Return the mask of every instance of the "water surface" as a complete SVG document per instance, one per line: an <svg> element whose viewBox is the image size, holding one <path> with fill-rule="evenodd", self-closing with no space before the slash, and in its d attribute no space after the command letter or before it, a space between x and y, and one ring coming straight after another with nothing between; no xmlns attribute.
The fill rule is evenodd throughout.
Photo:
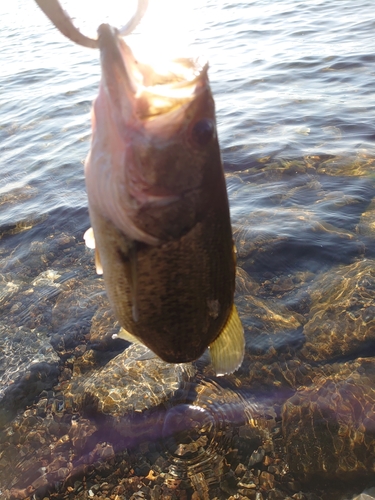
<svg viewBox="0 0 375 500"><path fill-rule="evenodd" d="M373 5L367 1L336 0L227 2L226 0L190 3L191 19L186 35L192 51L203 54L210 62L210 80L216 103L218 129L225 170L240 271L236 298L247 336L247 356L243 370L218 387L207 371L200 380L203 395L212 401L211 411L206 399L196 404L195 389L176 399L165 421L177 421L182 404L188 405L187 420L196 418L196 406L203 407L202 430L216 416L218 400L228 398L227 417L220 416L218 427L230 421L237 433L255 407L275 408L275 427L284 418L285 446L294 451L311 438L310 433L299 441L289 436L288 426L302 424L298 408L313 412L310 403L317 379L331 395L333 379L337 393L351 399L362 390L352 427L352 437L342 444L341 453L355 441L354 432L365 429L362 444L373 433L369 420L373 418L370 393L374 341L371 322L372 262L374 255L375 53ZM40 390L51 390L62 376L57 367L84 353L88 336L93 347L97 338L110 338L116 327L105 297L102 279L95 277L92 254L83 245L82 235L89 225L82 163L90 147L90 107L98 88L100 72L97 52L74 45L59 34L31 1L16 0L10 5L1 3L0 158L0 288L2 356L0 367L7 410L1 416L5 432L13 418L41 397ZM345 498L338 485L346 471L350 480L350 494L358 493L369 483L370 467L362 455L340 463L338 446L325 480L338 489L328 498ZM21 374L30 369L30 364L48 363L51 383L33 390L29 399L6 392ZM305 455L289 451L288 465L297 478L324 477L323 457L306 466ZM274 478L282 477L252 456L255 441L265 444L264 434L240 451L249 471L254 465ZM333 400L325 405L332 410L332 421L341 428L333 442L340 441L349 423L333 407ZM89 30L101 21L100 12L95 19L85 19L82 8L71 4L78 21ZM203 490L195 469L191 488L203 498L214 498L209 481ZM199 443L218 440L210 430L195 438ZM314 443L319 458L329 447L324 439ZM284 403L298 388L300 404ZM167 456L178 452L168 436ZM348 372L357 381L353 386L343 384ZM133 37L135 45L146 28L141 26ZM257 489L266 499L271 487L260 489L258 480ZM302 491L314 491L314 484L307 482ZM74 374L86 372L78 362ZM95 361L106 366L105 356ZM9 464L5 458L1 464L5 471ZM174 464L179 472L181 455ZM276 462L275 447L269 456ZM317 498L327 498L319 489ZM227 442L219 440L221 451Z"/></svg>

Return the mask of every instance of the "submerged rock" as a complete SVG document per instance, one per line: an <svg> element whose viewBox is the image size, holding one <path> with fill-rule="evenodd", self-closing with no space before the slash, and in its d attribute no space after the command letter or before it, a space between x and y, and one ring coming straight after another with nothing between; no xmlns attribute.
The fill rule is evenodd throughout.
<svg viewBox="0 0 375 500"><path fill-rule="evenodd" d="M360 494L373 478L375 350L374 323L375 263L369 243L375 246L372 232L363 229L373 219L364 216L375 190L371 180L351 180L316 174L320 164L309 159L296 163L286 163L234 176L235 196L249 198L253 189L262 199L263 209L233 217L238 260L236 302L246 334L246 356L240 370L226 377L215 377L206 354L194 364L170 365L151 355L144 347L111 338L119 328L110 310L102 280L94 274L93 256L78 238L41 225L42 239L35 238L37 223L32 229L31 260L21 242L29 230L7 234L6 245L2 248L0 303L3 311L0 327L1 362L0 439L0 490L5 499L37 496L51 498L122 498L170 499L297 498L336 500ZM325 168L334 168L327 158Z"/></svg>
<svg viewBox="0 0 375 500"><path fill-rule="evenodd" d="M303 328L306 341L301 353L309 362L316 361L330 361L347 357L368 356L371 352L371 346L375 341L375 261L371 259L365 259L346 266L341 266L332 273L327 273L316 278L310 294L312 303L309 314L309 319Z"/></svg>
<svg viewBox="0 0 375 500"><path fill-rule="evenodd" d="M79 361L79 365L85 364L86 373L76 373L64 389L65 397L71 397L79 412L85 412L87 401L91 400L91 412L121 418L135 412L142 412L151 408L155 408L169 400L178 389L194 375L195 371L191 364L169 364L164 362L157 357L143 345L133 344L126 350L109 361L102 367L95 366L95 359L92 351L85 353ZM91 369L87 368L91 365Z"/></svg>
<svg viewBox="0 0 375 500"><path fill-rule="evenodd" d="M45 389L51 388L57 383L59 359L45 335L25 327L0 326L0 375L1 379L0 394L0 428L12 419L18 411L33 403L34 399Z"/></svg>
<svg viewBox="0 0 375 500"><path fill-rule="evenodd" d="M368 358L334 365L316 370L316 376L311 387L301 388L283 405L282 419L285 441L290 469L306 479L320 475L339 478L348 483L351 478L369 475L374 470L375 422L375 358Z"/></svg>

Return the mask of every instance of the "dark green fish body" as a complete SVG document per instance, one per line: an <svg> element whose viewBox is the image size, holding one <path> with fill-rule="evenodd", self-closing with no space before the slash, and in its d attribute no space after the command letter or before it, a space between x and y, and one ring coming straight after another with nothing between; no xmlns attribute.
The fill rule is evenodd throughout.
<svg viewBox="0 0 375 500"><path fill-rule="evenodd" d="M214 200L212 194L222 191L222 186L218 189L210 190L206 200L208 205L203 220L197 222L177 239L173 239L157 246L131 241L108 220L91 209L90 214L103 270L107 293L117 318L124 329L136 337L162 359L169 362L185 362L197 359L216 338L224 326L230 314L233 301L235 266L231 233L225 206L217 206L219 197Z"/></svg>
<svg viewBox="0 0 375 500"><path fill-rule="evenodd" d="M85 173L91 220L98 272L102 272L110 303L122 327L119 337L143 343L164 361L175 363L194 361L209 347L214 368L219 375L233 371L242 363L244 348L243 329L233 302L235 282L235 260L226 187L216 130L215 109L207 74L207 66L190 59L180 59L170 73L161 75L136 61L130 49L111 27L103 24L99 29L99 46L101 54L102 78L99 93L93 108L93 132L91 150L85 165Z"/></svg>

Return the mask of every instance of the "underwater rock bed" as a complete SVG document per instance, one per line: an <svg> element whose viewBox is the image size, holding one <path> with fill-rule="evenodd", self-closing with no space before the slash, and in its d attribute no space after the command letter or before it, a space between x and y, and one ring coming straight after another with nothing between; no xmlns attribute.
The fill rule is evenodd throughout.
<svg viewBox="0 0 375 500"><path fill-rule="evenodd" d="M2 499L42 498L177 499L225 500L230 498L332 500L350 499L372 485L374 466L375 341L374 316L375 282L375 245L373 228L375 187L371 176L359 179L333 175L328 158L317 164L308 159L299 163L282 163L228 176L233 196L246 198L262 189L268 204L267 210L238 215L233 222L238 261L236 303L246 332L246 355L242 367L231 376L215 377L206 355L194 364L169 365L149 355L143 347L112 338L119 328L108 305L102 279L94 274L93 255L84 245L81 237L88 225L87 213L80 224L62 228L42 220L25 229L23 225L3 231L0 267L0 345L2 349L0 408L0 488ZM281 194L275 200L267 194L270 170ZM317 205L325 203L325 221L318 210L311 212L311 202Z"/></svg>

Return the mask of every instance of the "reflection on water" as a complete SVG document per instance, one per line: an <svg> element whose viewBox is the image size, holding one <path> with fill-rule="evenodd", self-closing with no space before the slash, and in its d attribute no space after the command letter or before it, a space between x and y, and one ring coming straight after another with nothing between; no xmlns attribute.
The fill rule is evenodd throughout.
<svg viewBox="0 0 375 500"><path fill-rule="evenodd" d="M242 367L231 376L216 378L205 356L194 364L172 366L158 361L142 348L111 337L119 328L109 307L101 277L95 276L92 253L84 246L82 235L89 226L82 163L89 147L90 106L98 88L99 70L98 56L63 39L29 0L0 5L2 53L0 204L0 498L186 499L225 500L230 498L331 500L352 498L374 485L375 376L374 361L375 228L374 71L373 9L369 2L315 0L302 3L292 1L216 2L199 3L192 32L195 48L208 57L227 181L238 264L236 302L246 333L246 355Z"/></svg>

